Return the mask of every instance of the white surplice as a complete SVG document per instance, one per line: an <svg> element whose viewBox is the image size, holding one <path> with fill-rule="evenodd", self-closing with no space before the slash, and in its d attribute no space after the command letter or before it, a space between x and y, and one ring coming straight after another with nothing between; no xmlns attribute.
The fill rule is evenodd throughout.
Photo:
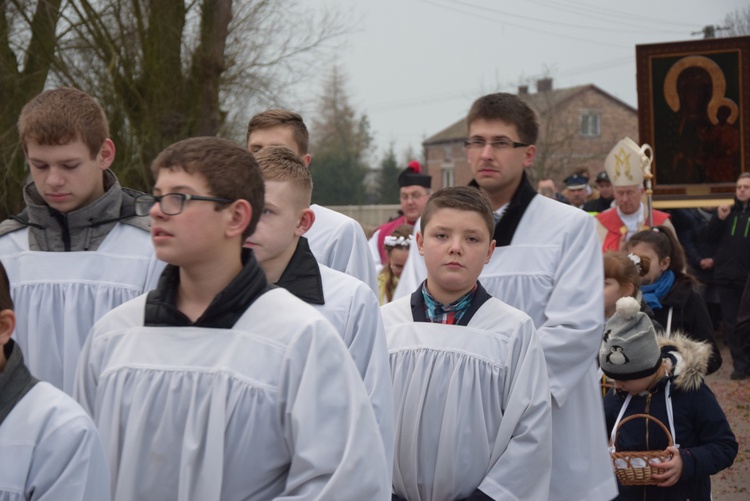
<svg viewBox="0 0 750 501"><path fill-rule="evenodd" d="M528 314L533 320L542 344L547 364L552 400L553 434L553 466L550 493L551 500L596 501L612 499L618 492L608 453L606 432L600 390L598 386L596 358L601 340L603 324L603 268L600 241L596 235L594 218L582 211L537 194L529 203L512 238L510 245L497 247L478 279L490 294ZM396 297L407 295L414 291L427 276L424 260L413 245L396 291Z"/></svg>
<svg viewBox="0 0 750 501"><path fill-rule="evenodd" d="M146 292L155 287L164 264L156 259L149 232L127 224L119 223L112 230L96 251L54 252L29 250L28 228L7 234L0 239L0 257L9 277L17 321L14 337L23 351L28 368L34 376L72 394L77 362L83 345L94 322L115 307Z"/></svg>
<svg viewBox="0 0 750 501"><path fill-rule="evenodd" d="M528 316L494 298L488 298L465 326L413 321L410 300L407 296L382 307L391 361L396 421L396 442L394 466L394 492L409 501L449 501L466 498L478 488L494 499L544 500L548 496L551 464L551 415L549 390L543 352L532 322Z"/></svg>
<svg viewBox="0 0 750 501"><path fill-rule="evenodd" d="M26 393L7 416L0 426L0 501L52 500L105 501L110 500L110 474L104 450L97 431L91 419L72 398L48 383L40 381Z"/></svg>
<svg viewBox="0 0 750 501"><path fill-rule="evenodd" d="M361 379L339 335L318 312L283 289L275 288L257 298L231 329L188 327L144 327L145 295L114 310L95 325L81 355L75 397L93 415L113 469L115 501L150 499L181 501L299 499L352 500L357 499L388 500L390 495L389 468L373 411Z"/></svg>

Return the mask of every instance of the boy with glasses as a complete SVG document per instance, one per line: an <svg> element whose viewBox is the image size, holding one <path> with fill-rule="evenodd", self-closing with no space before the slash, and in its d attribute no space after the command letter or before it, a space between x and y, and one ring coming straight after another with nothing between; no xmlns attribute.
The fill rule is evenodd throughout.
<svg viewBox="0 0 750 501"><path fill-rule="evenodd" d="M524 171L534 163L538 126L536 113L516 95L497 93L478 98L467 115L468 131L467 154L474 178L473 184L487 196L495 215L493 238L496 242L496 249L478 278L489 294L526 313L532 318L541 342L547 366L552 405L552 467L549 500L601 500L614 498L617 493L615 479L610 467L605 434L605 425L597 379L595 358L598 351L603 319L603 269L601 253L592 218L584 212L536 194ZM424 261L414 246L398 285L396 296L403 296L416 290L427 275Z"/></svg>
<svg viewBox="0 0 750 501"><path fill-rule="evenodd" d="M133 198L137 193L122 187L110 169L115 157L115 147L111 139L104 111L94 98L77 89L59 88L44 92L30 101L22 110L18 123L21 144L29 166L32 181L24 187L25 210L0 224L0 256L8 272L18 316L15 338L27 357L28 365L34 375L71 394L76 367L81 348L93 323L111 309L153 288L164 265L156 259L149 237L148 219L136 217Z"/></svg>
<svg viewBox="0 0 750 501"><path fill-rule="evenodd" d="M139 211L150 210L153 243L159 258L168 263L156 289L110 312L94 326L83 352L77 378L76 399L90 412L100 430L113 470L114 500L163 499L190 501L229 499L262 500L279 498L312 499L385 499L390 492L390 470L374 414L358 372L338 334L320 314L282 288L270 286L252 251L241 246L254 231L264 207L264 184L255 158L241 147L219 138L194 138L178 142L161 152L151 165L155 178L154 195L138 199Z"/></svg>

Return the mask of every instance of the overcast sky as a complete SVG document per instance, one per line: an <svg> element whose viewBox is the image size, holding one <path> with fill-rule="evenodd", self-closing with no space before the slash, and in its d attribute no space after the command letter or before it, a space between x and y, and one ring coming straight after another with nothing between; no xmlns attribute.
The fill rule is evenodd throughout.
<svg viewBox="0 0 750 501"><path fill-rule="evenodd" d="M354 28L337 52L337 60L348 77L348 90L355 108L368 116L375 139L374 160L378 160L391 142L400 160L408 146L421 153L421 140L438 132L463 116L475 98L498 90L515 92L522 79L537 79L546 73L553 78L555 89L591 83L633 106L637 105L635 63L635 45L642 44L701 39L700 31L707 24L720 25L727 13L748 5L748 0L635 0L623 1L587 0L314 0L320 4L349 12ZM330 68L319 68L318 92ZM300 110L307 116L313 110Z"/></svg>

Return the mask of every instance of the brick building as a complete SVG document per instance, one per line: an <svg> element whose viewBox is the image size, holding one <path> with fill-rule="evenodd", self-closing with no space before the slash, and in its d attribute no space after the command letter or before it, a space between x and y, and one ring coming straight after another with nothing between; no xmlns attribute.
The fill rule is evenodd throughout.
<svg viewBox="0 0 750 501"><path fill-rule="evenodd" d="M587 169L592 178L603 169L603 161L610 150L624 135L638 141L638 125L637 110L592 84L562 89L552 89L552 79L546 78L537 81L537 93L530 93L527 85L519 87L518 94L539 116L540 125L535 164L527 171L533 181L541 177L550 177L560 184L561 180L576 171ZM471 172L466 160L463 142L467 137L467 121L463 118L423 142L427 170L433 178L433 189L449 186L466 185L471 179Z"/></svg>

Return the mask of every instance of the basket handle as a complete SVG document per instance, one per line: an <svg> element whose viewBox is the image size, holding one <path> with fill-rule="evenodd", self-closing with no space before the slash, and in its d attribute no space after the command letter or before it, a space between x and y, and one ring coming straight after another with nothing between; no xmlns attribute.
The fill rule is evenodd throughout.
<svg viewBox="0 0 750 501"><path fill-rule="evenodd" d="M631 420L638 418L645 418L648 422L648 420L652 420L662 428L666 435L668 439L669 446L674 446L674 441L672 436L670 432L666 427L660 420L653 416L648 414L638 413L639 414L634 414L623 419L618 424L614 442L612 445L613 449L616 449L616 445L620 430L623 424Z"/></svg>

